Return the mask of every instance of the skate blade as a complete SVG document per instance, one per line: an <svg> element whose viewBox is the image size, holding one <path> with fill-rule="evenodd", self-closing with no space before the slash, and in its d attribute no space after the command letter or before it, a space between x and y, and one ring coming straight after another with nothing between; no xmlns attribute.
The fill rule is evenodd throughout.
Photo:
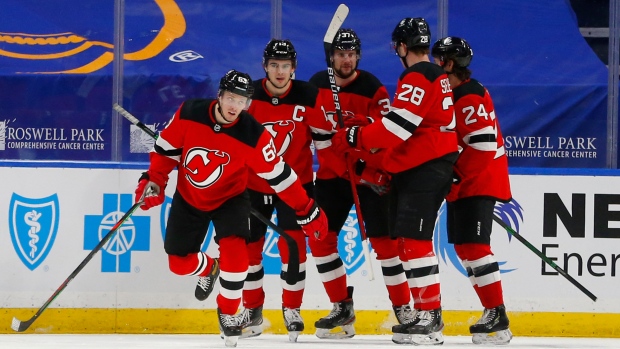
<svg viewBox="0 0 620 349"><path fill-rule="evenodd" d="M290 342L297 342L298 337L300 333L299 331L292 331L288 332L288 337Z"/></svg>
<svg viewBox="0 0 620 349"><path fill-rule="evenodd" d="M412 345L442 345L444 341L442 332L435 332L427 335L413 334L394 333L392 339L393 342L397 344Z"/></svg>
<svg viewBox="0 0 620 349"><path fill-rule="evenodd" d="M228 347L236 347L237 345L238 340L240 336L225 336L224 338L225 346Z"/></svg>
<svg viewBox="0 0 620 349"><path fill-rule="evenodd" d="M507 330L503 330L491 333L477 333L473 334L472 339L472 343L480 345L504 345L509 344L513 336L510 330L506 329Z"/></svg>
<svg viewBox="0 0 620 349"><path fill-rule="evenodd" d="M244 339L256 337L262 334L263 328L262 330L262 325L258 325L256 326L251 326L244 328L243 327L242 333L240 337L240 339Z"/></svg>
<svg viewBox="0 0 620 349"><path fill-rule="evenodd" d="M316 332L316 336L321 339L344 339L351 338L355 336L355 330L352 323L347 325L345 325L331 329L325 329L317 328Z"/></svg>

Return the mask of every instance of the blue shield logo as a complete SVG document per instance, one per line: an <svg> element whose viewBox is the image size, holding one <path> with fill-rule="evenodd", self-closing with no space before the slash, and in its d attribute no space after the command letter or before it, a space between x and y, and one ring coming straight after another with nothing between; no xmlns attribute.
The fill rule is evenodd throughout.
<svg viewBox="0 0 620 349"><path fill-rule="evenodd" d="M357 217L354 206L350 211L347 219L339 235L338 249L345 268L346 274L351 275L361 267L365 261L362 248L361 239ZM268 226L265 238L265 244L263 250L263 266L265 274L280 274L281 265L281 261L277 244L280 235ZM274 212L271 221L277 224L277 216ZM310 253L309 247L305 253Z"/></svg>
<svg viewBox="0 0 620 349"><path fill-rule="evenodd" d="M363 254L361 234L359 230L359 223L354 206L350 211L347 219L340 232L338 246L339 254L342 258L347 275L351 275L364 264L365 259Z"/></svg>
<svg viewBox="0 0 620 349"><path fill-rule="evenodd" d="M48 254L54 242L57 232L59 217L59 203L57 195L55 194L45 198L36 199L23 197L17 194L13 193L11 198L9 212L9 223L12 242L15 250L22 261L32 271L41 264Z"/></svg>

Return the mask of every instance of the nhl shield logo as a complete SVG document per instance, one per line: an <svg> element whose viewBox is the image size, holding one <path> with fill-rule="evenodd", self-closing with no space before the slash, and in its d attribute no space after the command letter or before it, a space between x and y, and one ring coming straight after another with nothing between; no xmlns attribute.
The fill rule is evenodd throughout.
<svg viewBox="0 0 620 349"><path fill-rule="evenodd" d="M45 259L51 248L54 242L57 232L59 216L59 204L57 195L55 194L45 198L36 199L23 197L14 193L11 198L9 210L9 224L11 237L14 248L23 263L31 270L37 268Z"/></svg>

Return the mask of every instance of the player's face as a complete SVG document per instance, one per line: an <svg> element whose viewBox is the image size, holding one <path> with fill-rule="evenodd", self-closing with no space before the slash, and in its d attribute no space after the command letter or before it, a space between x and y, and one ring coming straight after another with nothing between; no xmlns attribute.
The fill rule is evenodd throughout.
<svg viewBox="0 0 620 349"><path fill-rule="evenodd" d="M219 98L220 107L224 118L229 122L236 120L241 112L248 106L250 101L249 98L238 95L233 93L229 91L223 91Z"/></svg>
<svg viewBox="0 0 620 349"><path fill-rule="evenodd" d="M292 60L278 60L270 59L267 63L265 68L267 75L269 81L278 89L286 87L290 80L295 70Z"/></svg>
<svg viewBox="0 0 620 349"><path fill-rule="evenodd" d="M333 66L336 73L339 77L345 79L349 77L354 73L357 66L357 61L359 58L355 50L334 50L333 61Z"/></svg>

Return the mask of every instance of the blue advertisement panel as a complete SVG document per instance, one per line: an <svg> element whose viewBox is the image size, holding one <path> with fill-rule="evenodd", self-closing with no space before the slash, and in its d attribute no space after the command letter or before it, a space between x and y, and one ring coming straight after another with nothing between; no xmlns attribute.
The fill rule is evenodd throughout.
<svg viewBox="0 0 620 349"><path fill-rule="evenodd" d="M508 0L496 3L480 0L449 3L447 26L448 35L464 37L471 45L475 54L470 67L474 77L489 89L501 124L511 167L566 167L601 168L606 166L606 138L607 70L582 37L569 1ZM0 159L112 161L112 145L119 147L121 161L146 161L153 142L112 111L114 39L114 2L1 0L5 11L0 12L0 100ZM281 24L281 36L292 40L298 52L297 79L308 80L313 73L326 68L322 40L337 3L330 1L282 1L281 15L273 15L272 0L221 2L194 0L124 0L124 51L123 106L150 127L159 131L184 100L199 97L214 97L220 77L230 69L245 71L257 80L265 75L261 65L263 48L271 37L272 28ZM360 0L349 4L350 12L343 26L355 29L362 41L362 55L359 67L375 74L393 95L397 79L404 68L390 48L391 32L403 17L425 17L430 24L433 42L438 39L438 1L425 0L413 2ZM120 134L113 129L115 116L122 125Z"/></svg>

